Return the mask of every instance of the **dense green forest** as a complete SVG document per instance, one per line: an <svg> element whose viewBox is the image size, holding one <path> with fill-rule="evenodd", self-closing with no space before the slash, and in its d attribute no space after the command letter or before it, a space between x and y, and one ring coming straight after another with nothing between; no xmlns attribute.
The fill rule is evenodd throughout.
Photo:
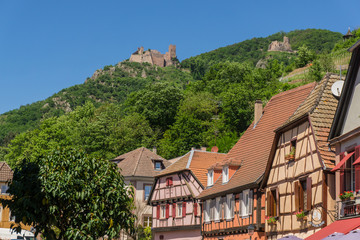
<svg viewBox="0 0 360 240"><path fill-rule="evenodd" d="M283 32L279 32L264 38L254 38L228 46L219 48L215 50L201 54L197 56L188 58L181 62L182 67L191 69L194 78L201 79L209 68L211 66L217 63L226 61L237 62L248 62L254 66L261 59L268 57L276 59L281 63L288 65L292 63L295 54L291 53L267 52L268 47L271 42L276 40L278 41L282 41L284 36L290 37L289 38L292 50L297 50L304 45L308 47L308 49L318 54L321 53L330 52L338 41L342 40L342 33L333 32L328 30L312 29L308 29L304 30L295 30L287 33Z"/></svg>
<svg viewBox="0 0 360 240"><path fill-rule="evenodd" d="M215 145L223 152L227 152L236 142L252 121L253 115L253 106L256 99L262 99L265 104L275 94L308 82L319 80L325 72L330 70L331 60L329 53L336 47L338 51L342 51L356 38L343 42L340 34L325 30L308 29L277 33L265 38L256 38L206 53L184 60L181 64L182 68L172 67L161 68L147 64L132 63L127 61L114 65L106 66L83 84L64 89L49 98L0 115L0 156L14 166L21 162L24 158L35 159L59 147L71 146L83 149L91 156L108 159L142 146L150 148L157 147L159 154L168 159L182 155L192 147L206 146L210 148ZM291 85L278 79L291 68L303 66L312 61L308 80ZM297 53L274 52L270 53L266 51L270 42L274 40L281 40L284 35L288 36L293 49ZM193 61L206 63L201 70L191 68ZM255 68L255 62L265 58L267 62L264 68Z"/></svg>

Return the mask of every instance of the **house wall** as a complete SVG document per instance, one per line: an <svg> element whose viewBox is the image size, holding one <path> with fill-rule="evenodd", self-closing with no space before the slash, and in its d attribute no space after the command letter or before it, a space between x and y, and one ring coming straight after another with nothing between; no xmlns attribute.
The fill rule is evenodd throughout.
<svg viewBox="0 0 360 240"><path fill-rule="evenodd" d="M203 239L212 240L217 240L221 239L226 240L249 240L250 238L249 234L247 233L236 233L238 234L225 235L213 237L207 237ZM252 236L252 238L250 239L257 240L266 239L265 234L264 232L255 232Z"/></svg>
<svg viewBox="0 0 360 240"><path fill-rule="evenodd" d="M167 240L171 239L172 240L200 240L202 239L200 231L200 229L196 229L198 230L187 230L179 231L161 232L154 232L153 235L153 239L155 240L159 240L161 239L160 236L164 236L163 237L162 239Z"/></svg>
<svg viewBox="0 0 360 240"><path fill-rule="evenodd" d="M358 72L352 93L352 95L348 106L347 107L348 109L345 117L344 122L341 133L342 134L346 133L360 126L360 117L359 119L360 113L360 109L359 105L360 101L360 71L358 71ZM359 66L355 66L358 67L359 69Z"/></svg>
<svg viewBox="0 0 360 240"><path fill-rule="evenodd" d="M240 193L235 194L235 198L234 217L230 220L224 218L224 205L220 209L220 221L215 221L213 220L208 223L202 222L202 233L204 238L209 240L222 238L227 239L248 239L250 235L242 232L247 231L247 227L252 224L258 227L265 223L265 195L261 192L256 189L252 189L254 194L253 195L253 209L251 215L244 217L240 216ZM256 231L253 239L257 239L254 237L258 237L258 239L265 239L265 233ZM205 205L205 201L203 201L203 206L202 219L205 219L204 215ZM225 198L224 201L226 201L226 195L221 197ZM257 221L260 216L260 222ZM258 217L259 211L261 213ZM213 198L212 201L216 201Z"/></svg>
<svg viewBox="0 0 360 240"><path fill-rule="evenodd" d="M334 209L335 204L334 195L334 185L328 185L333 183L334 178L333 175L326 175L323 171L322 167L316 147L313 133L310 125L307 121L285 132L280 136L267 183L266 192L278 189L279 205L278 220L275 225L266 223L265 231L270 239L276 239L291 233L301 238L304 238L312 234L318 229L330 224L334 220L327 215L326 209ZM295 182L308 178L310 177L312 182L311 201L311 208L307 215L307 220L298 220L295 214L296 210L295 203ZM286 161L284 156L290 152L291 142L295 138L297 139L296 146L295 161ZM321 219L317 222L311 218L314 209L321 211ZM322 225L317 227L312 226L309 222Z"/></svg>
<svg viewBox="0 0 360 240"><path fill-rule="evenodd" d="M10 220L10 212L9 208L3 208L3 207L0 203L0 228L3 228L10 229L12 223L15 223L11 221ZM25 230L30 231L31 226L21 224L22 229ZM0 194L0 199L10 199L10 196L8 195ZM1 235L0 238L1 240ZM4 184L3 182L2 184Z"/></svg>
<svg viewBox="0 0 360 240"><path fill-rule="evenodd" d="M147 180L129 180L125 178L125 182L126 186L131 184L134 188L135 195L134 202L135 206L139 209L135 210L137 211L137 215L140 215L141 224L143 225L143 216L151 216L152 214L152 209L151 207L147 205L147 203L144 199L144 192L145 194L144 187L145 185L149 185L151 186L153 185L153 181Z"/></svg>
<svg viewBox="0 0 360 240"><path fill-rule="evenodd" d="M200 234L200 206L194 198L203 190L200 185L190 172L181 172L179 173L173 174L161 177L158 179L153 192L151 200L153 221L152 228L156 230L158 228L174 228L177 230L171 230L161 233L164 235L164 239L169 239L168 234L175 234L174 231L185 229L190 226L199 225L198 229L192 229ZM173 217L174 204L182 203L186 202L186 212L185 216L177 216ZM166 207L167 203L169 208L169 218L158 218L157 213L158 206L165 205ZM166 181L170 176L172 179L172 186L167 186ZM194 204L196 201L197 209L194 208Z"/></svg>

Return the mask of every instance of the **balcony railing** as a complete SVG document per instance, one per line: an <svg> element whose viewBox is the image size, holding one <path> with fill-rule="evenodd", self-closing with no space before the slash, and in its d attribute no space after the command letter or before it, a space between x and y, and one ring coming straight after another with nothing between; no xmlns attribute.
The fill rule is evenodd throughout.
<svg viewBox="0 0 360 240"><path fill-rule="evenodd" d="M337 201L336 204L337 214L338 212L337 219L339 219L353 217L360 217L360 197L355 197L354 199L350 199L341 201Z"/></svg>

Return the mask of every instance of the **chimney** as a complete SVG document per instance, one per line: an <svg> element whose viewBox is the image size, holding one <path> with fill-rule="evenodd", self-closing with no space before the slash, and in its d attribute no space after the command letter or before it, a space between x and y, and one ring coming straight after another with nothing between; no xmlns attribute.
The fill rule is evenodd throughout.
<svg viewBox="0 0 360 240"><path fill-rule="evenodd" d="M201 147L201 151L206 151L207 148L205 147Z"/></svg>
<svg viewBox="0 0 360 240"><path fill-rule="evenodd" d="M260 119L262 115L263 112L262 101L259 99L258 98L255 102L254 113L254 124L258 124L257 123Z"/></svg>
<svg viewBox="0 0 360 240"><path fill-rule="evenodd" d="M195 149L195 147L193 147L192 146L191 151L194 151Z"/></svg>
<svg viewBox="0 0 360 240"><path fill-rule="evenodd" d="M153 153L157 154L157 148L155 147L153 147L153 151L152 149Z"/></svg>

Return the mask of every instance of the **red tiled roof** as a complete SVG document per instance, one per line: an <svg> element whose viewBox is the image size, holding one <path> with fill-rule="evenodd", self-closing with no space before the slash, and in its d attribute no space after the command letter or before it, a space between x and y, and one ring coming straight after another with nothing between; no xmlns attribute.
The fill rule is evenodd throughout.
<svg viewBox="0 0 360 240"><path fill-rule="evenodd" d="M232 162L236 162L241 165L231 178L228 183L222 184L221 177L217 178L220 179L210 188L204 190L198 197L201 198L208 198L244 186L252 184L258 184L258 181L262 178L269 158L275 135L274 131L286 121L306 98L315 86L315 83L311 83L273 96L264 108L262 116L254 128L254 121L249 127L236 144L229 152L224 160L225 161L231 159Z"/></svg>
<svg viewBox="0 0 360 240"><path fill-rule="evenodd" d="M323 162L327 168L333 168L335 161L335 155L334 151L329 151L328 146L328 138L331 126L335 113L338 103L338 99L333 96L331 89L332 85L337 81L340 80L340 76L335 74L327 74L317 85L307 98L295 112L284 124L284 126L296 121L300 118L305 114L310 116L311 124L313 128L315 136L317 146L319 150L320 156Z"/></svg>
<svg viewBox="0 0 360 240"><path fill-rule="evenodd" d="M196 150L192 150L172 164L165 169L160 172L157 176L162 176L167 175L185 170L191 170L192 172L201 183L203 186L207 186L207 174L209 166L213 165L217 162L221 162L225 158L226 154Z"/></svg>
<svg viewBox="0 0 360 240"><path fill-rule="evenodd" d="M160 172L154 169L154 160L160 160L164 163L165 168L171 164L165 159L146 148L142 147L137 149L119 156L112 160L113 161L119 160L118 166L121 170L121 174L124 176L136 176L153 177Z"/></svg>

